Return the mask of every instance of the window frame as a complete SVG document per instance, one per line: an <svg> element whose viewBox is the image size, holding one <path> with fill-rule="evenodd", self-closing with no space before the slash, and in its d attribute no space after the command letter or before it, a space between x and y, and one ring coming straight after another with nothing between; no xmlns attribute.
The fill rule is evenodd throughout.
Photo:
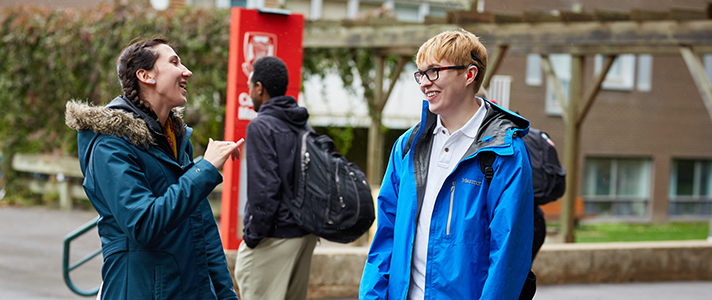
<svg viewBox="0 0 712 300"><path fill-rule="evenodd" d="M623 218L649 218L651 214L652 174L652 159L648 157L609 157L591 156L585 158L582 186L582 199L583 197L586 212L595 214L600 218L622 219ZM641 163L638 167L642 174L638 175L639 180L638 184L643 184L638 188L644 193L635 195L622 195L620 189L620 174L621 162L630 161ZM606 161L609 165L609 173L608 194L595 194L597 181L600 177L599 173L592 170L591 161ZM627 204L628 202L631 207L627 208L633 214L616 214L616 207ZM600 214L600 206L609 205L609 212L604 214Z"/></svg>
<svg viewBox="0 0 712 300"><path fill-rule="evenodd" d="M636 54L620 54L615 59L604 80L601 85L602 89L610 90L629 91L633 90L635 83L636 59ZM595 56L594 63L594 76L597 76L601 72L603 65L603 55L599 54ZM620 69L620 72L615 71Z"/></svg>
<svg viewBox="0 0 712 300"><path fill-rule="evenodd" d="M668 215L672 218L697 218L695 217L709 218L712 214L712 159L676 158L672 160L670 172L668 198L669 208ZM678 195L677 190L680 168L678 167L681 162L690 162L694 163L693 171L692 190L692 195ZM693 206L694 213L677 213L685 208L675 208L679 205L682 206L689 205ZM702 185L706 185L706 189L705 194L702 194ZM709 211L704 213L704 206L708 206ZM707 174L703 174L706 170ZM702 181L706 178L706 182Z"/></svg>

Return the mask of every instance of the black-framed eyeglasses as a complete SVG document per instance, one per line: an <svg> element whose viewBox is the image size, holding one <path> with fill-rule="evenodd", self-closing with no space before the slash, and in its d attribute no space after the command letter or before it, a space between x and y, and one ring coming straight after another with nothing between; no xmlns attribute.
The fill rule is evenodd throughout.
<svg viewBox="0 0 712 300"><path fill-rule="evenodd" d="M464 69L469 66L461 65L459 66L449 66L437 67L429 68L423 71L418 71L414 72L415 81L420 85L424 75L429 81L436 81L439 77L439 71L446 70Z"/></svg>

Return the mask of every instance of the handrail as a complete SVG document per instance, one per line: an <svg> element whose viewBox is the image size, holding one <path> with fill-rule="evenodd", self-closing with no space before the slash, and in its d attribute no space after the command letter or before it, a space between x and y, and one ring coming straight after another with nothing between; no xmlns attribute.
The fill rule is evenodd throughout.
<svg viewBox="0 0 712 300"><path fill-rule="evenodd" d="M98 216L66 235L64 240L63 261L63 274L64 280L70 290L79 295L84 296L93 296L98 293L100 286L90 290L80 289L73 283L69 274L71 271L85 263L101 253L102 253L102 249L100 248L81 259L76 263L70 266L69 264L70 250L70 242L82 235L96 226L99 217Z"/></svg>

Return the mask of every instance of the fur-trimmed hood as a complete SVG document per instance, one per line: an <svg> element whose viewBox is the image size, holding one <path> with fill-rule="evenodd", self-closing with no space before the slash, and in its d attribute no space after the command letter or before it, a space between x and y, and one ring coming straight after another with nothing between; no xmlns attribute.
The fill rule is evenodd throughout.
<svg viewBox="0 0 712 300"><path fill-rule="evenodd" d="M67 101L65 115L65 124L69 127L78 131L86 130L90 130L97 134L109 135L126 138L134 144L138 146L147 147L151 145L157 145L157 139L164 136L160 124L155 120L139 109L125 97L119 96L106 106L95 106L75 100ZM182 138L185 131L185 125L180 116L183 111L175 107L171 114L177 137Z"/></svg>

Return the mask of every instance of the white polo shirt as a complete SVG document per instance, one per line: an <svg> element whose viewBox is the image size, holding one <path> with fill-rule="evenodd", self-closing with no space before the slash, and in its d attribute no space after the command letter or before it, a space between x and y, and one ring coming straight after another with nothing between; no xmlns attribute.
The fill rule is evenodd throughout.
<svg viewBox="0 0 712 300"><path fill-rule="evenodd" d="M430 224L437 195L442 187L446 178L454 169L473 142L483 121L486 114L486 108L481 104L479 109L463 127L451 134L442 124L440 116L437 117L437 124L435 130L431 133L434 135L430 158L426 187L421 212L417 223L411 267L411 278L408 296L410 300L424 299L425 278Z"/></svg>

